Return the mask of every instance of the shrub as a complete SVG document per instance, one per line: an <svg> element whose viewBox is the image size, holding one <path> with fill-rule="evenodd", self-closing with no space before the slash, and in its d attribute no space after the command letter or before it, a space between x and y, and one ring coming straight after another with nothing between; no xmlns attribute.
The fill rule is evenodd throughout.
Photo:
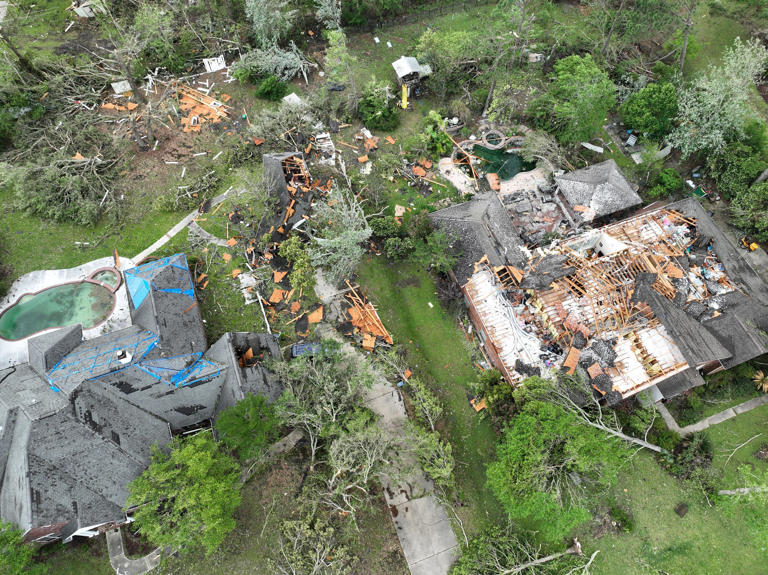
<svg viewBox="0 0 768 575"><path fill-rule="evenodd" d="M397 224L393 217L378 217L369 220L369 224L375 236L381 239L386 239L402 236L402 227Z"/></svg>
<svg viewBox="0 0 768 575"><path fill-rule="evenodd" d="M287 84L281 81L276 76L269 76L261 82L256 91L256 95L257 97L271 101L277 101L283 98L286 94L288 90Z"/></svg>
<svg viewBox="0 0 768 575"><path fill-rule="evenodd" d="M652 139L661 139L673 129L673 121L678 112L676 88L672 83L658 84L652 83L630 96L620 109L621 115L628 126L641 133L648 133Z"/></svg>
<svg viewBox="0 0 768 575"><path fill-rule="evenodd" d="M412 239L408 237L404 238L396 237L391 237L386 239L384 246L384 252L387 257L393 260L402 260L408 257L412 252L414 248L414 243Z"/></svg>
<svg viewBox="0 0 768 575"><path fill-rule="evenodd" d="M648 197L653 200L660 200L668 197L681 190L683 186L683 182L682 178L674 169L666 168L660 172L655 181L655 185L651 187L647 193Z"/></svg>
<svg viewBox="0 0 768 575"><path fill-rule="evenodd" d="M395 109L393 100L395 99L391 94L388 84L384 83L378 83L374 80L367 85L358 104L358 117L368 129L389 131L394 130L400 124L400 118Z"/></svg>

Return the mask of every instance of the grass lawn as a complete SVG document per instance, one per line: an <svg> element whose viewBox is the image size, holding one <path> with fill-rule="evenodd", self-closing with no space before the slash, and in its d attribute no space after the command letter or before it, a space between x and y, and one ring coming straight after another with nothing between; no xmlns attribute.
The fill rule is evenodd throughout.
<svg viewBox="0 0 768 575"><path fill-rule="evenodd" d="M612 493L618 505L628 510L634 519L635 528L631 533L605 536L595 540L589 533L590 529L584 528L582 536L585 552L601 551L592 571L594 575L675 573L680 574L704 574L763 573L768 560L768 548L754 544L739 506L720 504L710 507L700 491L694 484L674 479L661 468L650 454L638 453L621 476ZM752 454L759 448L759 438L737 451L724 470L724 464L732 449L768 426L768 405L712 427L708 432L715 449L714 468L724 471L723 487L736 487L736 467L744 462L762 470L768 467L768 463L759 461ZM690 509L684 517L679 517L673 509L680 503L686 503Z"/></svg>
<svg viewBox="0 0 768 575"><path fill-rule="evenodd" d="M298 492L303 484L304 467L292 461L279 461L250 480L244 487L242 493L242 503L236 514L237 527L227 538L220 549L207 558L199 554L179 560L173 560L165 572L175 575L262 575L270 572L268 559L275 554L279 544L279 524L286 519L295 518ZM363 545L354 545L352 550L361 561L358 572L374 575L407 575L407 569L392 522L382 496L371 510L361 513L359 519L360 532L355 531L351 523L339 530L340 540L365 541Z"/></svg>
<svg viewBox="0 0 768 575"><path fill-rule="evenodd" d="M371 257L359 269L359 280L370 298L377 304L381 318L393 336L394 342L407 348L412 371L431 385L442 401L446 413L440 426L451 442L457 465L455 475L460 499L467 505L457 509L468 533L477 531L488 524L504 522L504 514L491 492L486 488L485 466L493 457L496 436L489 422L474 412L468 401L469 383L476 379L477 372L472 364L467 342L464 335L437 299L432 278L423 270L409 263L388 264L383 257Z"/></svg>

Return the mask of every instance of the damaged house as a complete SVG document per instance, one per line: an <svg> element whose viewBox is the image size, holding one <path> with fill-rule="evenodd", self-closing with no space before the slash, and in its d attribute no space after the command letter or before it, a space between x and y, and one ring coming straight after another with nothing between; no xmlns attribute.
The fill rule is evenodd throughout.
<svg viewBox="0 0 768 575"><path fill-rule="evenodd" d="M124 271L133 326L83 341L81 325L58 329L28 340L29 362L0 371L0 517L24 529L26 541L48 542L96 535L102 525L130 522L124 510L128 483L140 475L150 462L150 445L167 445L174 435L211 426L220 412L244 398L246 393L261 394L274 401L282 391L277 379L261 365L260 360L280 353L272 335L230 332L208 348L185 254L177 254Z"/></svg>
<svg viewBox="0 0 768 575"><path fill-rule="evenodd" d="M655 401L672 397L704 382L702 376L733 367L768 352L768 289L695 199L691 198L593 229L529 253L512 239L505 254L498 244L515 233L507 224L507 232L495 230L492 221L504 222L503 214L463 204L449 209L448 215L436 212L435 223L442 228L463 233L460 248L467 249L455 273L469 308L469 313L490 360L513 386L531 374L552 375L561 370L573 375L577 370L610 405L645 390ZM594 202L578 199L591 207L588 215L601 216ZM473 258L475 262L470 272L467 265Z"/></svg>
<svg viewBox="0 0 768 575"><path fill-rule="evenodd" d="M640 205L642 201L637 192L637 187L629 183L620 170L614 160L610 159L596 164L555 177L557 193L570 217L577 225L597 221L606 216Z"/></svg>

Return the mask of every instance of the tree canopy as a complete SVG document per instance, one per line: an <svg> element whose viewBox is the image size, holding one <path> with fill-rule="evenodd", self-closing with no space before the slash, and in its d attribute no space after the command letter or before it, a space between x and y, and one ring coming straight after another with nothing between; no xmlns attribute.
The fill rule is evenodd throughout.
<svg viewBox="0 0 768 575"><path fill-rule="evenodd" d="M674 127L673 122L678 113L677 98L677 89L672 83L664 83L660 84L652 83L628 98L620 108L621 115L628 127L640 133L648 133L651 138L658 140L667 135Z"/></svg>
<svg viewBox="0 0 768 575"><path fill-rule="evenodd" d="M34 559L36 550L33 544L24 544L23 532L10 523L0 521L0 572L4 575L44 575L47 571L45 564L36 563Z"/></svg>
<svg viewBox="0 0 768 575"><path fill-rule="evenodd" d="M768 181L752 186L752 187L736 196L731 205L731 209L735 224L759 241L768 241Z"/></svg>
<svg viewBox="0 0 768 575"><path fill-rule="evenodd" d="M216 550L226 535L235 528L234 513L240 502L240 492L239 466L233 458L220 450L209 432L201 432L191 436L174 438L167 448L151 446L151 464L140 477L130 483L127 506L138 506L134 514L134 519L146 538L155 545L186 551L201 548L208 554Z"/></svg>
<svg viewBox="0 0 768 575"><path fill-rule="evenodd" d="M571 143L589 139L599 130L608 113L615 105L615 86L606 72L600 69L589 54L585 56L572 55L558 61L554 67L554 72L550 75L551 83L546 93L533 102L530 111L540 124L556 134L560 142Z"/></svg>
<svg viewBox="0 0 768 575"><path fill-rule="evenodd" d="M216 429L221 440L229 449L237 453L241 459L248 459L256 456L278 437L278 422L273 405L269 405L263 396L248 394L245 398L220 414L216 422Z"/></svg>
<svg viewBox="0 0 768 575"><path fill-rule="evenodd" d="M702 151L717 153L724 149L729 143L742 137L751 112L749 98L755 82L768 64L768 49L756 40L744 43L737 37L733 45L723 52L723 65L710 67L708 71L696 77L691 84L682 90L679 101L678 127L670 134L670 142L680 148L684 157Z"/></svg>
<svg viewBox="0 0 768 575"><path fill-rule="evenodd" d="M540 532L543 539L553 541L567 535L573 527L589 519L591 515L585 505L587 484L608 486L615 480L624 452L617 440L596 429L584 424L576 415L555 404L535 399L527 399L518 414L510 420L497 447L496 460L487 467L488 484L513 521ZM515 396L519 404L523 396ZM537 378L529 378L535 385Z"/></svg>

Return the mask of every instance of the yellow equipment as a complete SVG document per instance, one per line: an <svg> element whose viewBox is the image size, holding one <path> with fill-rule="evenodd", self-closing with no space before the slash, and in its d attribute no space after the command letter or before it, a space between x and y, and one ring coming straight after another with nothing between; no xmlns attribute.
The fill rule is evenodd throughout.
<svg viewBox="0 0 768 575"><path fill-rule="evenodd" d="M760 247L757 243L750 240L749 240L746 236L741 238L741 243L744 248L750 251L754 251L758 249Z"/></svg>
<svg viewBox="0 0 768 575"><path fill-rule="evenodd" d="M407 109L408 101L408 90L407 85L403 84L402 87L402 103L401 105L403 110Z"/></svg>

